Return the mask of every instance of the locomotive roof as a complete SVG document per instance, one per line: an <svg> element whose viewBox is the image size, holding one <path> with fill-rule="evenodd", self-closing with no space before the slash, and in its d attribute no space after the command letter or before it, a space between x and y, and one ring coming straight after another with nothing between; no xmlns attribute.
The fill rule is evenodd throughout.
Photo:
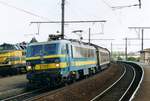
<svg viewBox="0 0 150 101"><path fill-rule="evenodd" d="M69 43L69 41L67 40L53 40L51 41L39 42L30 43L29 46L36 45L51 44L56 43Z"/></svg>
<svg viewBox="0 0 150 101"><path fill-rule="evenodd" d="M65 43L68 44L66 43L74 45L86 46L93 47L95 46L89 45L88 43L80 42L82 41L71 40L66 39L62 40L55 40L43 42L38 42L30 43L29 46L36 45L50 44L57 43Z"/></svg>
<svg viewBox="0 0 150 101"><path fill-rule="evenodd" d="M67 45L67 43L77 46L81 45L80 46L96 47L103 50L107 50L108 52L108 49L104 48L94 44L90 43L91 44L84 42L72 39L62 39L64 40L61 39L59 40L53 40L44 42L40 42L30 43L29 46L36 45L50 44L57 43L66 43Z"/></svg>
<svg viewBox="0 0 150 101"><path fill-rule="evenodd" d="M4 43L0 45L0 52L3 52L17 50L23 50L21 46L18 44L14 44Z"/></svg>

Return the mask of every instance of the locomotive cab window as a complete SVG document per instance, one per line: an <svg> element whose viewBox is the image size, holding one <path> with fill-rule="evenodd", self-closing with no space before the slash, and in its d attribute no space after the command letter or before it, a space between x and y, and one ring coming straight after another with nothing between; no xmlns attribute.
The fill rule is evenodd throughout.
<svg viewBox="0 0 150 101"><path fill-rule="evenodd" d="M44 55L50 55L57 54L58 50L58 44L48 44L44 45L44 49L43 52L44 50Z"/></svg>
<svg viewBox="0 0 150 101"><path fill-rule="evenodd" d="M62 45L61 46L61 54L67 54L67 50L68 52L67 47L67 46L68 45L64 44Z"/></svg>
<svg viewBox="0 0 150 101"><path fill-rule="evenodd" d="M41 56L51 55L58 54L58 49L59 45L57 44L43 44L41 45L33 45L28 47L27 50L27 57Z"/></svg>

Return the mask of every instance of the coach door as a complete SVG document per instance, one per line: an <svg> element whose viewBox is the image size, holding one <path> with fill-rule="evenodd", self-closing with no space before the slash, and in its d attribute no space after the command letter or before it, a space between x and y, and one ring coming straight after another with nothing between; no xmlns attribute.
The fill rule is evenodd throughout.
<svg viewBox="0 0 150 101"><path fill-rule="evenodd" d="M66 54L67 66L70 67L71 65L71 56L70 51L70 47L67 43L66 46Z"/></svg>

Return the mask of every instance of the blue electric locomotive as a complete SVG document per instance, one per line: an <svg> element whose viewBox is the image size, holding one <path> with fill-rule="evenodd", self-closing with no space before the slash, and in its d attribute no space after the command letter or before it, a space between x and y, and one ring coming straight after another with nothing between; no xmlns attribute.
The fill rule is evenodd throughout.
<svg viewBox="0 0 150 101"><path fill-rule="evenodd" d="M44 42L32 43L28 46L26 55L27 71L28 69L27 78L32 84L33 82L44 83L54 85L64 82L66 82L81 78L87 75L93 74L103 69L110 63L110 54L108 50L104 48L98 46L77 41L69 40L51 40L53 41Z"/></svg>

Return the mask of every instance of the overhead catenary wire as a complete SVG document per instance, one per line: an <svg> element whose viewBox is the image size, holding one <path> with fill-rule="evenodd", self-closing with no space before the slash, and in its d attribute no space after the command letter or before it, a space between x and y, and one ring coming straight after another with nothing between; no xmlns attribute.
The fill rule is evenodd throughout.
<svg viewBox="0 0 150 101"><path fill-rule="evenodd" d="M132 7L137 6L139 6L139 4L132 4L134 5L130 5L118 6L113 6L110 8L115 9L119 9Z"/></svg>
<svg viewBox="0 0 150 101"><path fill-rule="evenodd" d="M25 13L31 15L45 20L49 20L49 18L47 17L42 16L34 13L21 8L17 7L13 5L11 5L5 2L1 1L0 0L0 4L4 5L8 7L13 8L17 10Z"/></svg>
<svg viewBox="0 0 150 101"><path fill-rule="evenodd" d="M104 0L101 0L102 2L110 8L112 9L112 6Z"/></svg>
<svg viewBox="0 0 150 101"><path fill-rule="evenodd" d="M126 45L124 44L113 44L113 45L117 46L121 47L119 46L123 47ZM141 44L130 44L130 46L139 46ZM128 45L129 45L129 44L128 43Z"/></svg>
<svg viewBox="0 0 150 101"><path fill-rule="evenodd" d="M105 0L101 0L110 10L111 8L111 10L114 14L113 10L118 9L126 8L127 7L139 6L140 9L141 7L141 0L138 0L139 3L135 4L128 5L118 6L113 6L108 2ZM121 11L122 10L120 10L120 11ZM118 20L118 19L117 18L117 20ZM147 40L147 39L146 38L146 40Z"/></svg>
<svg viewBox="0 0 150 101"><path fill-rule="evenodd" d="M115 39L89 39L92 40L98 40L107 41L108 40L108 41L112 40L116 40ZM85 40L90 40L88 39L82 39Z"/></svg>
<svg viewBox="0 0 150 101"><path fill-rule="evenodd" d="M128 38L128 40L140 40L142 39L136 38ZM150 38L145 38L142 40L150 40Z"/></svg>
<svg viewBox="0 0 150 101"><path fill-rule="evenodd" d="M84 6L80 6L80 5L79 6L78 5L76 7L73 7L73 5L76 5L76 2L75 3L73 2L74 3L70 2L69 0L68 3L69 5L66 6L66 8L69 8L67 10L73 12L73 15L78 15L73 17L79 17L80 16L80 19L82 19L82 16L87 16L87 15L90 16L90 19L97 19L97 15L94 14L91 14L91 12L89 12L89 10L87 10ZM102 34L104 30L104 23L103 23L102 22L100 23L100 27L101 27L100 29L102 29ZM96 23L94 22L88 25L88 27L90 27L90 28L94 26L96 26ZM80 22L80 23L85 23L85 22ZM95 1L94 2L92 1L93 3L95 3ZM84 13L81 12L84 11ZM84 18L84 19L87 19L87 18ZM72 24L72 26L75 26ZM81 7L83 7L81 8ZM97 3L98 4L98 3ZM92 4L91 5L92 5ZM92 7L92 6L91 6ZM80 12L79 12L80 11ZM93 13L93 12L92 12ZM88 18L89 19L89 18Z"/></svg>
<svg viewBox="0 0 150 101"><path fill-rule="evenodd" d="M65 23L89 23L102 22L106 22L106 20L87 20L81 21L77 21L73 20L75 21L71 20L73 21L65 21ZM31 24L34 23L61 23L61 21L44 21L46 22L42 21L36 21L34 22L30 22Z"/></svg>
<svg viewBox="0 0 150 101"><path fill-rule="evenodd" d="M136 4L127 5L117 6L112 6L107 2L104 0L101 1L110 8L114 10L117 9L129 8L130 7L139 6L139 9L141 9L141 0L138 0L138 3Z"/></svg>

